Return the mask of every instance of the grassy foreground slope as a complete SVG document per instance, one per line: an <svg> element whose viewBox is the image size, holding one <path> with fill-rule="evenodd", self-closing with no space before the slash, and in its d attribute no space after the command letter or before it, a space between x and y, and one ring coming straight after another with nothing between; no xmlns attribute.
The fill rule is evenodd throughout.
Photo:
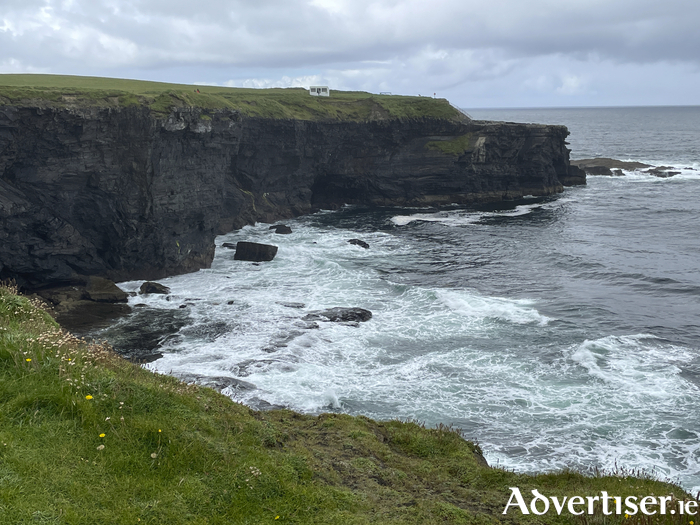
<svg viewBox="0 0 700 525"><path fill-rule="evenodd" d="M478 447L446 428L428 430L414 423L378 422L362 417L333 414L310 417L289 411L255 412L210 389L181 383L173 378L150 373L115 356L105 346L85 343L62 331L45 311L9 286L0 286L0 524L60 524L250 524L273 523L327 524L536 523L647 523L615 516L575 518L563 515L523 516L517 510L501 515L513 485L527 493L536 488L545 495L597 495L603 489L614 495L683 494L676 486L627 476L587 477L573 473L527 476L485 466L477 453Z"/></svg>
<svg viewBox="0 0 700 525"><path fill-rule="evenodd" d="M0 104L24 107L127 107L137 105L147 106L158 116L168 115L173 107L198 107L206 110L235 109L245 115L279 119L364 121L391 118L433 118L462 119L462 115L444 99L388 95L377 95L364 92L347 92L331 90L331 97L312 97L304 88L291 88L251 89L177 84L110 78L31 74L0 74Z"/></svg>

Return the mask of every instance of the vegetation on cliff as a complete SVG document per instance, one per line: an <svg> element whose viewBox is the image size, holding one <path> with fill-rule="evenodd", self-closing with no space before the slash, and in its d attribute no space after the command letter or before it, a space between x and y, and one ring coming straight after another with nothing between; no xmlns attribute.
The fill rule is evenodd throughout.
<svg viewBox="0 0 700 525"><path fill-rule="evenodd" d="M285 410L257 413L210 389L184 384L168 376L155 375L116 356L104 345L82 342L61 329L38 303L18 295L12 286L0 287L0 523L122 524L141 523L195 524L326 523L569 523L571 516L522 516L517 509L502 515L511 487L518 486L524 494L535 488L547 495L597 494L603 489L614 495L685 494L675 486L625 475L588 477L570 472L527 476L485 466L477 447L449 428L427 429L415 423L381 422L339 414L307 416ZM605 523L641 523L612 515ZM604 523L597 517L573 523Z"/></svg>
<svg viewBox="0 0 700 525"><path fill-rule="evenodd" d="M126 107L139 105L147 107L157 116L165 116L174 108L193 107L213 111L220 109L236 110L247 116L281 119L366 121L393 118L441 118L459 120L465 117L444 99L389 95L379 95L363 92L332 91L330 97L309 96L308 90L301 88L248 89L213 86L189 85L109 78L29 74L2 74L0 78L0 105L11 105L21 107L57 107L61 108L92 107Z"/></svg>

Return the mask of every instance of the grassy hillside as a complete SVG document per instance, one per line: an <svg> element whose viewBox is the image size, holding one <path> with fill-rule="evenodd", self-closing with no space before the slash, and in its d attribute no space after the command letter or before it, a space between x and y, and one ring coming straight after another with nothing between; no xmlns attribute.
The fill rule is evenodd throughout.
<svg viewBox="0 0 700 525"><path fill-rule="evenodd" d="M173 107L199 107L205 109L216 109L225 108L238 110L246 115L273 118L292 118L306 120L344 120L361 121L392 118L416 118L421 117L461 119L462 115L445 100L426 97L411 97L391 95L376 95L364 92L347 92L331 90L331 97L313 97L303 88L275 89L251 89L188 85L108 78L53 75L28 75L0 74L0 105L52 107L81 107L89 106L110 107L147 106L159 116L167 115Z"/></svg>
<svg viewBox="0 0 700 525"><path fill-rule="evenodd" d="M0 524L246 524L279 523L317 524L634 523L648 523L635 518L558 516L554 512L541 516L522 516L517 510L501 515L514 485L526 493L535 488L545 495L597 495L603 489L614 495L684 494L675 486L627 476L587 477L573 473L521 475L483 465L476 446L448 428L426 429L416 423L383 422L333 413L312 417L288 411L255 412L210 389L184 384L170 377L154 375L113 355L104 345L88 344L62 331L39 304L17 295L13 287L0 286ZM672 523L690 523L678 517Z"/></svg>

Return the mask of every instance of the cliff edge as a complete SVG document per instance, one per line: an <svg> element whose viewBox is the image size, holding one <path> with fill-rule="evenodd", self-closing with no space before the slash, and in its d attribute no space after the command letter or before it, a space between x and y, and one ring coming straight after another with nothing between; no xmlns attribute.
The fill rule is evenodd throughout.
<svg viewBox="0 0 700 525"><path fill-rule="evenodd" d="M116 280L153 279L206 267L213 261L215 236L257 221L271 221L346 204L402 206L462 204L556 193L566 184L585 183L585 175L570 166L566 127L472 121L442 106L428 106L424 117L413 115L395 104L379 103L368 94L358 102L364 120L322 112L307 118L278 118L231 107L170 106L167 110L146 103L106 105L79 98L52 104L0 92L0 279L13 278L26 289L71 282L81 276L96 275Z"/></svg>

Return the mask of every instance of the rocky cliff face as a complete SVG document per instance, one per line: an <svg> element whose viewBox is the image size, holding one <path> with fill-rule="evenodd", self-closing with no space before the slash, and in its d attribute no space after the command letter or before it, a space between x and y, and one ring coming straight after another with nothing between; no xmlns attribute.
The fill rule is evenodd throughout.
<svg viewBox="0 0 700 525"><path fill-rule="evenodd" d="M28 288L73 281L81 276L98 275L117 280L158 278L208 266L214 255L214 236L257 220L270 221L349 203L379 205L435 205L515 198L527 194L542 195L561 191L563 183L585 183L585 176L570 167L565 127L448 120L382 120L366 122L321 122L249 118L228 110L179 109L166 119L156 118L144 107L113 109L85 108L67 109L17 108L0 106L0 278L13 278Z"/></svg>

